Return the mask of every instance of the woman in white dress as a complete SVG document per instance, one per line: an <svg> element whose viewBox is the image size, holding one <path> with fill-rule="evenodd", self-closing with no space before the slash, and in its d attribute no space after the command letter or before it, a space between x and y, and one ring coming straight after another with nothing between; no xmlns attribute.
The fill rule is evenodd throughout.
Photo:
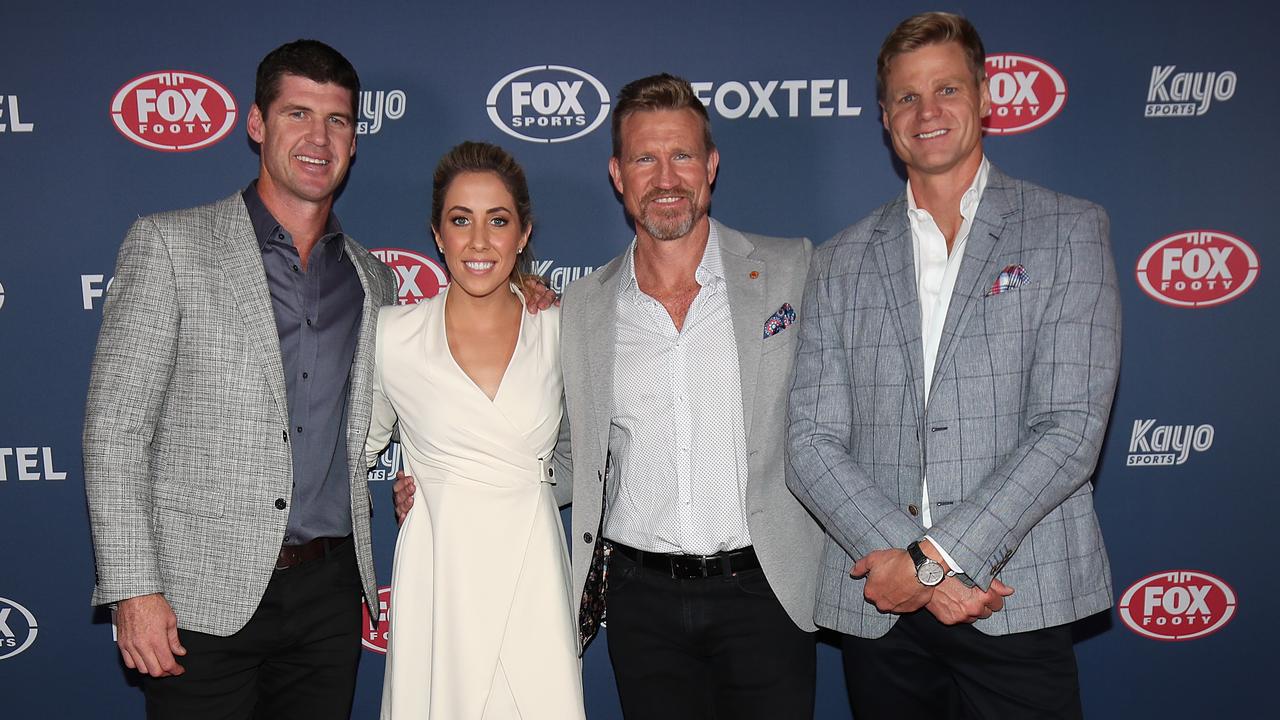
<svg viewBox="0 0 1280 720"><path fill-rule="evenodd" d="M398 423L406 472L416 479L415 503L400 528L394 560L382 718L392 720L484 720L504 718L571 720L584 717L578 647L569 587L569 563L549 466L561 419L562 382L558 357L559 308L529 315L519 294L520 266L528 267L531 221L528 189L520 166L501 147L464 142L445 155L435 171L431 228L451 274L451 284L438 296L411 306L383 307L378 319L374 407L366 454L371 465Z"/></svg>

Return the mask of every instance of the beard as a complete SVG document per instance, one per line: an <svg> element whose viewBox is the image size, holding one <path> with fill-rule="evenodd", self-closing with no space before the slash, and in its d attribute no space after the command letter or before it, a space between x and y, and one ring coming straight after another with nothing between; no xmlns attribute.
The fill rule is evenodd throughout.
<svg viewBox="0 0 1280 720"><path fill-rule="evenodd" d="M672 190L652 191L644 196L640 203L640 211L635 220L654 240L669 241L685 237L701 219L705 217L709 208L705 202L701 204L697 203L694 192L685 188L680 188ZM681 209L666 209L652 202L656 197L673 196L684 197L690 202Z"/></svg>

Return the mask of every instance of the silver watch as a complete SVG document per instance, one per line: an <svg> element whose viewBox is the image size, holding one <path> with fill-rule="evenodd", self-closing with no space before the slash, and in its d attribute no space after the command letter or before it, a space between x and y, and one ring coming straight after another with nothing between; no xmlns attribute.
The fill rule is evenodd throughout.
<svg viewBox="0 0 1280 720"><path fill-rule="evenodd" d="M915 565L917 580L926 587L934 587L941 583L946 576L946 572L941 564L925 555L919 546L919 541L913 541L906 548Z"/></svg>

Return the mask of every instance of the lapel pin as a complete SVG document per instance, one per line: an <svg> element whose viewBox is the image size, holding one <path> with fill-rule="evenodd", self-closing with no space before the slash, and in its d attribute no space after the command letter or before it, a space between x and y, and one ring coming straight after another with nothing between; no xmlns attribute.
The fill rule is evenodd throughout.
<svg viewBox="0 0 1280 720"><path fill-rule="evenodd" d="M751 271L749 274L750 279L756 279L759 277L760 273L757 271Z"/></svg>

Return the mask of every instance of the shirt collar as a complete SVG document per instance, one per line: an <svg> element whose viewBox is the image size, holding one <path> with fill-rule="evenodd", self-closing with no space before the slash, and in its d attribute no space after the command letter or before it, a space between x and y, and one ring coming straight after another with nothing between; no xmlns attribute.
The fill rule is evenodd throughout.
<svg viewBox="0 0 1280 720"><path fill-rule="evenodd" d="M986 187L989 175L990 167L989 161L984 155L972 182L961 198L960 207L961 216L965 220L972 220ZM927 210L918 208L908 179L906 187L907 208L908 218L918 221L932 217Z"/></svg>
<svg viewBox="0 0 1280 720"><path fill-rule="evenodd" d="M723 280L725 276L719 245L717 222L709 222L709 234L703 255L695 271L695 279L699 285L705 287L715 280ZM624 255L622 271L625 280L618 289L620 293L626 292L637 296L640 292L636 276L634 256L637 243L635 237Z"/></svg>
<svg viewBox="0 0 1280 720"><path fill-rule="evenodd" d="M272 215L262 200L257 188L258 182L256 178L242 192L242 197L249 215L260 250L265 250L268 243L282 231L287 233ZM338 258L345 254L345 242L330 242L343 236L343 230L335 214L330 211L324 234L321 238L319 244L325 246L336 244L338 248Z"/></svg>

